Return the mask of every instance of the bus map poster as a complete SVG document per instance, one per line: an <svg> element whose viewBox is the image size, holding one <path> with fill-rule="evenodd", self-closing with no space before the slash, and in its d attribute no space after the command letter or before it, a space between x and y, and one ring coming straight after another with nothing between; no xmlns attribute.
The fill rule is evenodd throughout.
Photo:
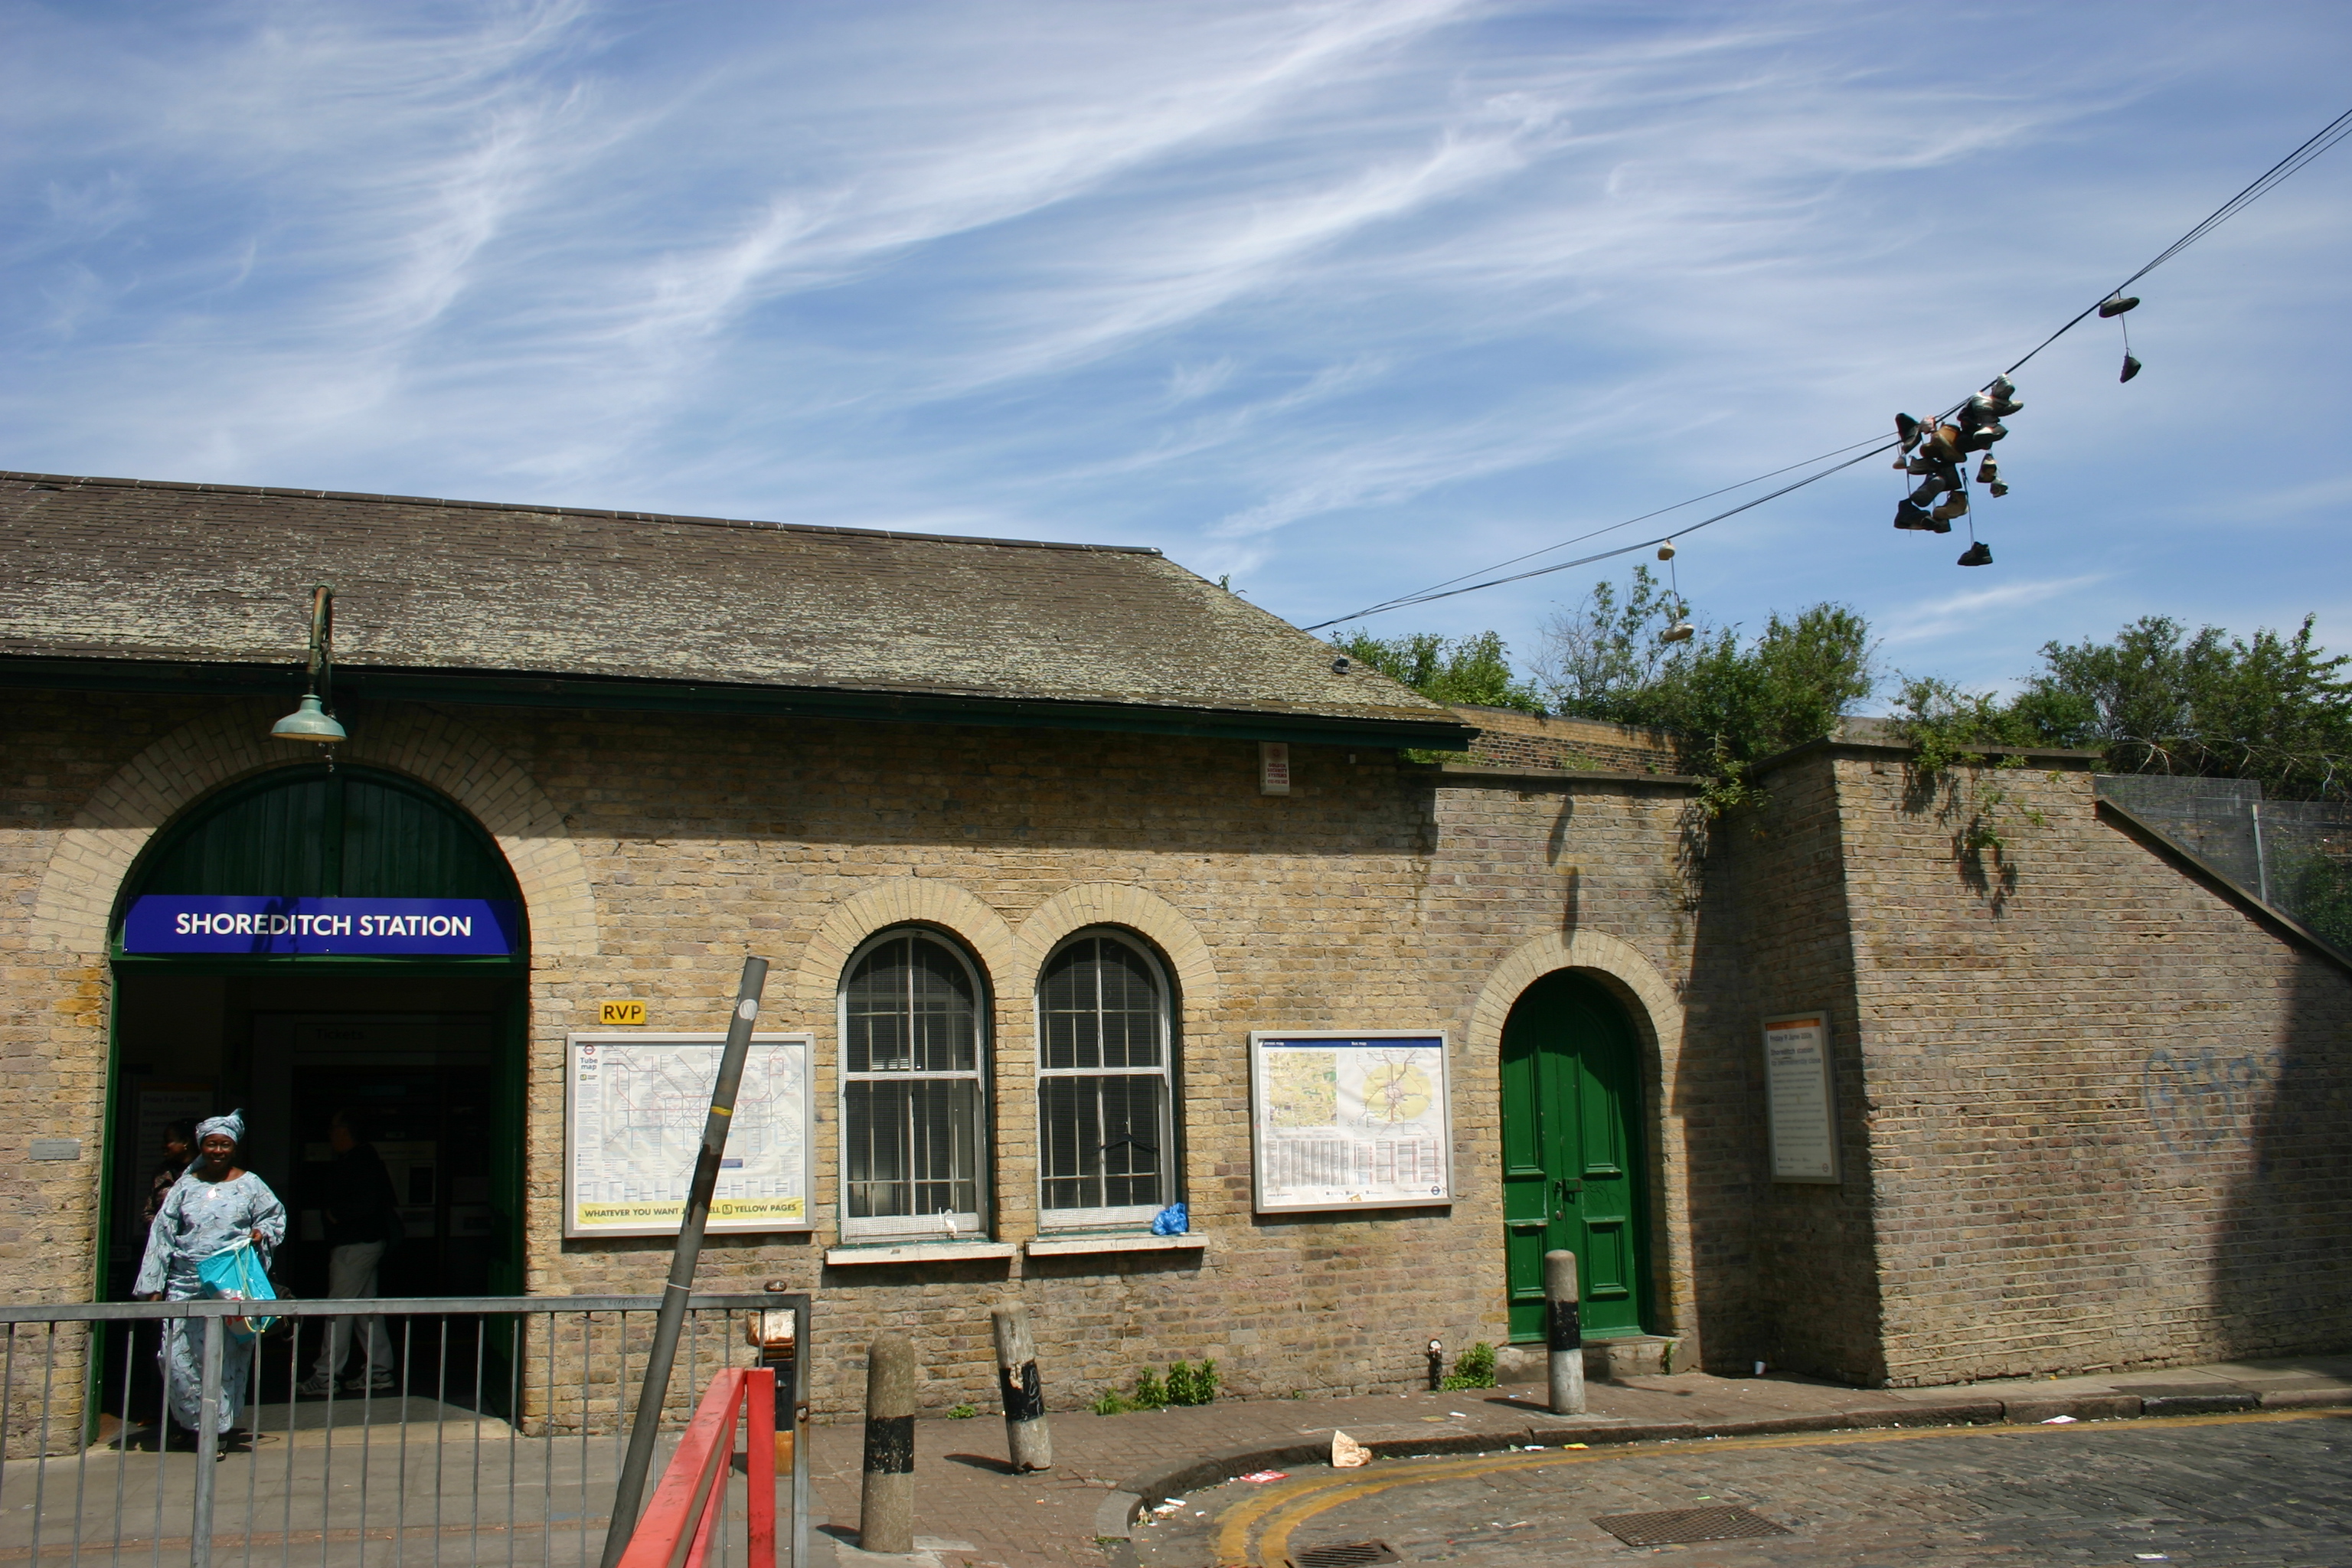
<svg viewBox="0 0 2352 1568"><path fill-rule="evenodd" d="M1451 1133L1445 1037L1441 1033L1358 1031L1251 1034L1251 1055L1255 1209L1263 1213L1442 1205L1451 1203Z"/></svg>
<svg viewBox="0 0 2352 1568"><path fill-rule="evenodd" d="M653 1034L633 1031L624 1034L576 1034L568 1037L563 1235L568 1237L676 1236L682 1219L724 1042L719 1034ZM799 1231L811 1229L809 1066L813 1037L804 1034L754 1034L740 1084L708 1224L710 1234Z"/></svg>

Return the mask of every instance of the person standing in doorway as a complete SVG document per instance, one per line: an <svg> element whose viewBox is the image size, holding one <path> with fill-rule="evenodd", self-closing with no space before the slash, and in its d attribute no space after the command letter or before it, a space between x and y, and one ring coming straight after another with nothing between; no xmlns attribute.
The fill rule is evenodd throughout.
<svg viewBox="0 0 2352 1568"><path fill-rule="evenodd" d="M266 1183L237 1163L246 1130L240 1111L203 1121L194 1127L197 1155L184 1177L170 1188L151 1227L133 1293L141 1300L194 1300L205 1292L198 1267L206 1259L231 1247L250 1245L265 1265L286 1232L286 1210ZM160 1355L173 1426L192 1438L201 1421L203 1319L187 1318L166 1321ZM232 1434L247 1393L253 1352L253 1342L224 1334L216 1431Z"/></svg>
<svg viewBox="0 0 2352 1568"><path fill-rule="evenodd" d="M368 1138L370 1130L361 1111L349 1108L334 1113L329 1129L335 1159L328 1183L325 1213L329 1247L328 1298L335 1300L371 1299L378 1294L380 1264L386 1251L401 1237L396 1195L384 1163ZM379 1315L331 1319L327 1341L311 1373L296 1390L303 1397L326 1397L350 1352L355 1321L363 1326L364 1363L343 1384L346 1393L387 1393L394 1387L392 1340Z"/></svg>
<svg viewBox="0 0 2352 1568"><path fill-rule="evenodd" d="M142 1217L144 1227L151 1230L168 1194L185 1173L195 1155L194 1121L185 1119L170 1121L164 1130L162 1141L163 1159L151 1174L150 1190Z"/></svg>

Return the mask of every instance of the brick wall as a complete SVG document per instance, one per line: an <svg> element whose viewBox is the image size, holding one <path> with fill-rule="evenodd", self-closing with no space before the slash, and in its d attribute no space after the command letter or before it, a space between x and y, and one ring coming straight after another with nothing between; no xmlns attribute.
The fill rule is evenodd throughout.
<svg viewBox="0 0 2352 1568"><path fill-rule="evenodd" d="M535 1293L655 1291L666 1264L658 1243L560 1237L562 1049L607 996L646 999L654 1028L716 1028L747 951L774 963L762 1026L816 1035L819 1234L811 1240L713 1238L700 1277L709 1288L754 1288L773 1279L819 1292L828 1341L851 1344L881 1325L918 1329L930 1360L928 1402L987 1401L992 1385L986 1306L1010 1293L1031 1301L1057 1401L1077 1402L1149 1363L1212 1355L1237 1393L1405 1387L1429 1335L1456 1346L1504 1333L1493 1056L1510 998L1566 961L1606 969L1669 1051L1677 1051L1694 921L1690 890L1674 872L1688 792L1674 784L1493 788L1398 768L1387 752L1297 746L1290 797L1260 796L1252 743L1066 732L532 711L446 713L356 706L346 759L395 768L446 790L486 824L517 868L532 922L525 1288ZM1037 1229L1032 991L1038 966L1061 935L1106 921L1139 931L1166 957L1180 993L1186 1194L1206 1253L1077 1256L900 1267L827 1267L835 1192L834 992L848 952L875 930L910 919L947 928L970 946L992 992L994 1233L1017 1244ZM265 738L268 704L10 698L7 722L36 743L11 753L0 956L7 966L6 1068L47 1098L20 1132L84 1136L91 1156L79 1166L0 1165L0 1242L41 1266L13 1287L36 1300L86 1294L105 1080L105 913L146 836L189 799L289 755ZM1444 1027L1455 1044L1456 1204L1372 1220L1252 1215L1244 1045L1251 1028ZM1699 1292L1685 1279L1659 1286L1660 1327L1687 1327ZM855 1364L821 1361L820 1406L855 1402ZM1678 1163L1654 1191L1660 1227L1686 1224ZM1688 1249L1661 1234L1660 1269Z"/></svg>
<svg viewBox="0 0 2352 1568"><path fill-rule="evenodd" d="M1675 738L1668 733L1580 718L1528 714L1513 710L1458 705L1452 710L1466 722L1479 726L1481 732L1468 749L1472 760L1508 766L1671 774L1681 773Z"/></svg>
<svg viewBox="0 0 2352 1568"><path fill-rule="evenodd" d="M2281 933L2099 813L2082 764L1963 773L1927 795L1894 754L1816 757L1802 771L1833 773L1842 815L1887 1375L1907 1384L2340 1349L2352 1341L2351 1150L2342 1136L2352 1082L2352 974ZM1969 849L1970 824L1989 826L2003 843Z"/></svg>
<svg viewBox="0 0 2352 1568"><path fill-rule="evenodd" d="M1643 1041L1655 1329L1684 1335L1718 1370L1759 1360L1862 1380L1911 1383L2344 1344L2342 1102L2351 1000L2343 977L2096 817L2086 774L2003 774L2017 818L1998 864L1955 855L1953 813L1907 797L1900 758L1867 748L1814 751L1773 772L1765 813L1707 830L1686 785L1663 779L1501 779L1397 767L1386 752L1297 746L1293 795L1261 797L1250 743L1076 732L361 705L345 753L443 788L490 828L516 869L532 918L525 1266L531 1292L654 1291L666 1265L660 1243L560 1238L561 1051L607 996L646 999L654 1028L716 1028L747 951L774 963L764 1024L817 1037L817 1237L713 1239L703 1282L744 1289L774 1279L819 1292L824 1344L853 1349L879 1326L913 1330L927 1351L929 1405L992 1397L986 1306L1013 1294L1030 1302L1057 1406L1175 1358L1215 1357L1236 1393L1402 1388L1420 1376L1422 1341L1498 1340L1504 1329L1494 1055L1512 1000L1552 968L1590 968L1620 994ZM858 941L904 919L957 931L987 973L992 998L995 1234L1016 1244L1035 1232L1034 977L1059 937L1098 921L1138 931L1165 956L1180 990L1186 1195L1207 1251L833 1268L835 985ZM0 703L13 742L0 773L0 1047L16 1137L82 1137L81 1163L0 1162L0 1248L12 1300L77 1300L89 1292L107 1057L106 914L141 844L183 804L287 754L262 738L271 704L16 693ZM1443 1026L1454 1040L1456 1203L1372 1219L1252 1215L1245 1068L1250 1029ZM1767 1183L1758 1016L1785 1005L1831 1008L1847 1179L1832 1190ZM818 1357L820 1408L854 1405L857 1369L852 1351Z"/></svg>

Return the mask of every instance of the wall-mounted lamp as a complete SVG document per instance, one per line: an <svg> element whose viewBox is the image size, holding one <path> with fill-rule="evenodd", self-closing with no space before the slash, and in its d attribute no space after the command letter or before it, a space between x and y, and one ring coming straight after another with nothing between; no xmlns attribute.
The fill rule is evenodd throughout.
<svg viewBox="0 0 2352 1568"><path fill-rule="evenodd" d="M331 748L347 739L346 730L330 713L325 706L331 693L331 629L333 594L332 585L321 584L314 588L308 665L308 689L294 712L278 721L269 732L273 738L310 742Z"/></svg>

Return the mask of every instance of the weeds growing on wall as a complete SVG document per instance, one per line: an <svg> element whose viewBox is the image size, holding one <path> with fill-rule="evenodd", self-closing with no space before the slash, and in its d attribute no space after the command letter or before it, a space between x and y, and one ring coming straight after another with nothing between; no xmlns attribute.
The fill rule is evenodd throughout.
<svg viewBox="0 0 2352 1568"><path fill-rule="evenodd" d="M1109 1415L1136 1411L1159 1410L1173 1406L1204 1405L1213 1402L1222 1384L1214 1360L1205 1358L1196 1366L1183 1360L1170 1364L1164 1380L1153 1368L1144 1368L1136 1379L1132 1393L1123 1394L1115 1388L1105 1388L1091 1407L1096 1415Z"/></svg>
<svg viewBox="0 0 2352 1568"><path fill-rule="evenodd" d="M1494 1345L1479 1341L1465 1348L1456 1359L1454 1371L1441 1380L1440 1388L1447 1392L1496 1387L1496 1354Z"/></svg>

